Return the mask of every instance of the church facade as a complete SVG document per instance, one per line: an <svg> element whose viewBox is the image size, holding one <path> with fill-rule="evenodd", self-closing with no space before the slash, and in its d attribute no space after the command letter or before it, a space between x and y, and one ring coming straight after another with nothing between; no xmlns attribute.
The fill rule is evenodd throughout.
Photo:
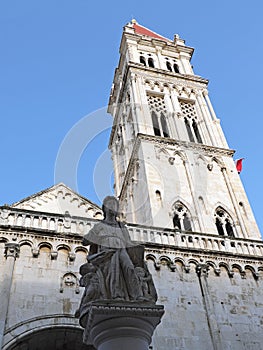
<svg viewBox="0 0 263 350"><path fill-rule="evenodd" d="M193 349L212 350L232 350L263 349L263 242L233 159L234 151L230 150L208 95L207 80L194 74L191 64L193 48L186 46L184 40L177 35L170 40L140 25L134 20L124 27L120 47L120 60L115 72L108 110L113 117L113 125L109 145L112 155L115 178L115 194L120 200L122 221L126 222L131 239L145 244L145 258L158 292L158 303L165 305L165 315L156 330L150 348L156 350ZM82 331L74 315L81 298L82 290L79 284L79 266L86 261L87 247L81 246L82 238L102 216L101 208L73 191L64 184L59 184L9 206L0 207L0 277L1 295L0 316L0 341L4 350L81 349L93 349L82 344Z"/></svg>

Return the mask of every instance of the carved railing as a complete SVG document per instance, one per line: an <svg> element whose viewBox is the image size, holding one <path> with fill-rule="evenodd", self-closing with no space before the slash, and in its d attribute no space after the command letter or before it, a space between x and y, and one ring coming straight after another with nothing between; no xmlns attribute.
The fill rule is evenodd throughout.
<svg viewBox="0 0 263 350"><path fill-rule="evenodd" d="M128 225L128 229L132 240L145 242L167 246L172 246L186 249L195 249L205 251L215 251L245 255L263 256L263 241L247 239L224 237L216 235L193 232L187 232L171 229L159 229L132 225Z"/></svg>
<svg viewBox="0 0 263 350"><path fill-rule="evenodd" d="M131 239L135 241L156 245L175 247L187 250L196 250L222 252L233 254L257 256L263 256L263 241L258 240L224 237L216 235L193 232L187 232L171 229L164 229L139 225L127 224ZM4 206L0 208L0 227L12 230L17 230L21 232L30 231L43 231L50 234L58 234L75 235L81 237L93 227L97 220L89 218L75 217L68 215L51 214L31 211Z"/></svg>
<svg viewBox="0 0 263 350"><path fill-rule="evenodd" d="M21 209L17 209L6 207L0 207L0 226L8 226L14 229L31 230L43 230L50 233L71 234L80 235L82 236L92 228L97 221L98 220L92 219L88 219L81 217L72 217L66 214L64 215L47 213L30 211Z"/></svg>

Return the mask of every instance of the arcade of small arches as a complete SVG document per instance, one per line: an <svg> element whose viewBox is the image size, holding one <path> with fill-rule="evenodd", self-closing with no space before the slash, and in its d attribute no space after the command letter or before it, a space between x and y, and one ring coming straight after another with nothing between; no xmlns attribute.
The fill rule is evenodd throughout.
<svg viewBox="0 0 263 350"><path fill-rule="evenodd" d="M140 52L139 61L143 66L153 68L159 68L157 67L156 66L156 62L150 53L146 54L147 53ZM165 61L164 61L166 69L167 70L172 73L180 74L178 73L180 73L178 65L175 59L170 59L172 58L165 57Z"/></svg>
<svg viewBox="0 0 263 350"><path fill-rule="evenodd" d="M37 243L25 238L19 241L20 250L24 250L26 254L36 258L44 254L52 260L62 259L63 260L68 260L69 262L73 262L76 260L82 260L86 258L88 251L84 246L78 245L71 246L67 244L58 242L53 244L49 241L41 241ZM6 238L2 238L0 243L8 243L13 242Z"/></svg>
<svg viewBox="0 0 263 350"><path fill-rule="evenodd" d="M177 256L172 258L168 255L157 255L153 253L147 253L145 257L148 264L152 263L155 269L159 270L163 267L167 267L171 272L175 272L181 270L186 273L197 272L198 266L206 266L207 272L209 271L213 272L216 276L220 276L221 272L225 270L230 278L233 278L236 274L240 275L242 279L245 279L248 274L252 274L255 280L263 277L263 266L254 265L253 262L249 263L241 263L241 261L235 261L230 259L227 262L226 259L218 260L211 258L206 259L205 257L200 258L194 257L189 257Z"/></svg>

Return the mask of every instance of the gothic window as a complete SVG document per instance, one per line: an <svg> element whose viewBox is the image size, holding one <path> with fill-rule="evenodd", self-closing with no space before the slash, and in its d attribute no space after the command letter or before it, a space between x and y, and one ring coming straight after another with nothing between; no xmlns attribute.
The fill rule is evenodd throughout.
<svg viewBox="0 0 263 350"><path fill-rule="evenodd" d="M196 139L197 139L198 143L202 143L202 141L198 128L197 124L195 120L193 120L192 123L192 125Z"/></svg>
<svg viewBox="0 0 263 350"><path fill-rule="evenodd" d="M161 132L160 131L158 119L157 114L153 111L152 110L151 117L152 115L152 120L154 132L154 135L159 136L161 136Z"/></svg>
<svg viewBox="0 0 263 350"><path fill-rule="evenodd" d="M215 216L215 222L219 236L225 236L234 237L234 233L233 222L230 216L223 208L220 207L216 209Z"/></svg>
<svg viewBox="0 0 263 350"><path fill-rule="evenodd" d="M174 62L173 69L174 67L174 72L177 73L179 73L179 69L177 64L175 63Z"/></svg>
<svg viewBox="0 0 263 350"><path fill-rule="evenodd" d="M192 231L192 229L189 211L188 210L182 203L179 202L175 204L174 209L173 224L175 229L177 229L185 231Z"/></svg>
<svg viewBox="0 0 263 350"><path fill-rule="evenodd" d="M182 112L184 116L184 120L188 136L190 141L193 142L202 143L202 140L198 126L197 120L197 116L194 103L188 101L180 100L180 105Z"/></svg>
<svg viewBox="0 0 263 350"><path fill-rule="evenodd" d="M186 128L187 130L188 136L190 141L193 142L194 142L194 138L192 132L192 130L189 123L188 119L185 117L184 119Z"/></svg>
<svg viewBox="0 0 263 350"><path fill-rule="evenodd" d="M168 61L166 61L166 65L168 70L172 72L172 67L170 62Z"/></svg>
<svg viewBox="0 0 263 350"><path fill-rule="evenodd" d="M166 119L162 111L161 113L161 118L160 116L161 124L164 138L165 137L169 137L169 135L167 125Z"/></svg>
<svg viewBox="0 0 263 350"><path fill-rule="evenodd" d="M149 57L148 60L148 66L152 68L154 68L154 62L152 57Z"/></svg>
<svg viewBox="0 0 263 350"><path fill-rule="evenodd" d="M177 64L175 60L173 60L172 64L168 57L165 58L165 59L166 60L166 64L167 70L171 71L169 72L179 73L179 69Z"/></svg>
<svg viewBox="0 0 263 350"><path fill-rule="evenodd" d="M163 96L159 96L149 95L147 97L150 111L152 119L154 135L159 136L165 137L169 137L169 132L167 120L167 112Z"/></svg>
<svg viewBox="0 0 263 350"><path fill-rule="evenodd" d="M145 57L141 55L140 58L140 63L141 63L145 66L146 66L146 62Z"/></svg>
<svg viewBox="0 0 263 350"><path fill-rule="evenodd" d="M140 52L140 56L139 59L141 64L142 64L146 67L155 68L154 61L154 60L151 54L147 54L147 53Z"/></svg>

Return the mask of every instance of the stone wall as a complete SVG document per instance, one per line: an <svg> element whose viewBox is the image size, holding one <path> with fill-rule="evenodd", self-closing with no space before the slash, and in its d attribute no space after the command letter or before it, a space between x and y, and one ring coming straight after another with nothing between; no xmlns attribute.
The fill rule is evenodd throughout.
<svg viewBox="0 0 263 350"><path fill-rule="evenodd" d="M179 232L135 225L128 225L129 233L133 240L146 242L146 258L158 292L158 303L165 305L165 314L160 325L156 329L152 345L153 350L196 349L208 350L215 349L234 350L261 349L263 341L262 329L263 321L263 274L262 241L239 239L192 233ZM23 339L31 339L32 345L36 343L40 330L57 337L50 331L57 327L58 333L65 334L65 338L69 343L73 338L73 331L79 345L80 328L74 314L80 301L82 290L78 285L79 266L85 262L87 251L81 244L82 235L69 231L55 232L41 229L16 227L11 229L8 223L0 230L0 268L1 300L8 303L7 315L4 320L5 330L3 349L14 350L23 349ZM8 260L13 257L5 258L6 244L12 242L20 246L20 251L14 262L13 271L6 269ZM2 300L2 289L10 276L11 288L8 301ZM91 220L82 220L85 230L95 223Z"/></svg>

